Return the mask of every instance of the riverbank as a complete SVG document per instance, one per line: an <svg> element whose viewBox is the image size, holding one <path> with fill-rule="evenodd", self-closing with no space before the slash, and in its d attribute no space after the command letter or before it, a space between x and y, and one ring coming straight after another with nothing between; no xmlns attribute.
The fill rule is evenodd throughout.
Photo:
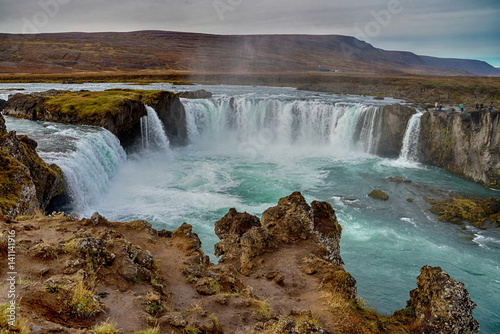
<svg viewBox="0 0 500 334"><path fill-rule="evenodd" d="M404 100L419 106L433 106L436 101L445 105L457 106L463 102L469 110L475 109L475 103L483 103L487 105L491 102L500 102L500 78L494 77L438 76L402 75L346 73L323 73L319 72L246 74L230 73L197 73L178 71L167 72L161 71L139 71L137 72L108 72L61 74L0 74L0 82L11 83L21 82L40 83L80 83L103 82L120 82L146 84L150 83L167 82L178 85L193 84L262 85L282 87L286 86L305 90L349 94L391 97Z"/></svg>

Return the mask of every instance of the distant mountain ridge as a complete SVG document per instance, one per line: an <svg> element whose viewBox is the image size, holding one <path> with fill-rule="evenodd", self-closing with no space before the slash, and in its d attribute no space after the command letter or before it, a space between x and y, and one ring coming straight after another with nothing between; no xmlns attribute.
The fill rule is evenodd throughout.
<svg viewBox="0 0 500 334"><path fill-rule="evenodd" d="M337 72L400 74L461 75L500 76L500 70L482 61L472 60L438 58L426 56L420 56L410 52L382 50L353 37L337 35L220 35L159 31L137 31L133 32L26 34L0 34L0 73L65 73L119 71L182 71L192 73L262 73Z"/></svg>

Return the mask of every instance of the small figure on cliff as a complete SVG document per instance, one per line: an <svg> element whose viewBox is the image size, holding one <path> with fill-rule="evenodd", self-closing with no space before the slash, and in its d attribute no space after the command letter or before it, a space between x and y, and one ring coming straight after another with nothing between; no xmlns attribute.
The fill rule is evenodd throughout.
<svg viewBox="0 0 500 334"><path fill-rule="evenodd" d="M463 103L459 105L461 112L464 112L465 105Z"/></svg>
<svg viewBox="0 0 500 334"><path fill-rule="evenodd" d="M492 102L491 102L488 109L489 112L492 112L494 107L494 103Z"/></svg>
<svg viewBox="0 0 500 334"><path fill-rule="evenodd" d="M480 105L480 110L483 110L484 106L484 105L482 102Z"/></svg>
<svg viewBox="0 0 500 334"><path fill-rule="evenodd" d="M436 101L435 104L435 110L438 110L439 103Z"/></svg>
<svg viewBox="0 0 500 334"><path fill-rule="evenodd" d="M480 110L479 109L479 103L476 103L475 108L476 111Z"/></svg>
<svg viewBox="0 0 500 334"><path fill-rule="evenodd" d="M442 111L443 106L441 103L438 108L439 111Z"/></svg>

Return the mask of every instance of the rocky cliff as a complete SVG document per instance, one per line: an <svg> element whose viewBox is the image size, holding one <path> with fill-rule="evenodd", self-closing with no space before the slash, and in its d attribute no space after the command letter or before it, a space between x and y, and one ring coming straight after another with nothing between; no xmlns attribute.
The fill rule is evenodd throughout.
<svg viewBox="0 0 500 334"><path fill-rule="evenodd" d="M185 112L182 104L175 93L160 91L131 90L116 89L97 92L81 91L77 92L59 91L51 91L28 94L16 94L10 97L5 106L4 114L33 120L40 120L73 124L80 124L104 127L117 136L124 147L131 146L140 135L140 119L147 114L145 104L151 105L157 112L165 127L166 132L173 145L187 145L187 133L185 121Z"/></svg>
<svg viewBox="0 0 500 334"><path fill-rule="evenodd" d="M471 180L491 188L500 189L500 112L464 112L466 113L429 111L423 114L421 121L422 133L421 158L424 163L440 167Z"/></svg>
<svg viewBox="0 0 500 334"><path fill-rule="evenodd" d="M0 252L7 253L10 245L16 242L16 272L25 279L17 281L15 302L18 310L12 324L0 321L0 330L41 333L87 333L107 327L125 333L131 333L147 328L155 328L155 333L241 333L257 334L288 333L305 334L336 333L459 333L465 334L478 332L478 325L470 315L474 306L462 284L453 280L440 270L424 267L418 281L418 288L412 292L408 307L392 316L383 316L365 306L356 295L356 281L342 266L339 251L341 229L330 203L320 202L307 203L299 192L278 200L278 205L265 211L261 221L255 216L232 209L214 225L221 242L216 245L216 253L222 256L218 264L213 264L201 249L201 241L186 222L174 231L158 231L145 221L125 223L111 222L96 213L89 219L76 220L71 216L61 214L14 221L0 216ZM9 284L0 285L0 313L9 314L7 300ZM0 265L7 268L7 257L1 256ZM0 279L5 282L8 274L1 270Z"/></svg>
<svg viewBox="0 0 500 334"><path fill-rule="evenodd" d="M44 210L55 197L63 195L64 191L63 175L61 169L55 165L49 165L42 160L36 152L37 143L28 137L24 136L19 136L14 132L7 132L3 116L0 113L0 213L7 215L14 216L32 214L39 210Z"/></svg>
<svg viewBox="0 0 500 334"><path fill-rule="evenodd" d="M377 146L373 153L383 157L394 158L398 157L401 151L404 137L408 123L412 115L416 113L415 109L413 108L398 104L393 105L387 105L380 107L378 118L374 121L378 124L377 133L379 137Z"/></svg>

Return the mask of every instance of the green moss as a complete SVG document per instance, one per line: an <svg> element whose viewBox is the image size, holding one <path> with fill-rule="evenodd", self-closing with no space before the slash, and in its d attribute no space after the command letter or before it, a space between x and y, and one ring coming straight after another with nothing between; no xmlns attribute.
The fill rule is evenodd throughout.
<svg viewBox="0 0 500 334"><path fill-rule="evenodd" d="M23 186L30 182L31 178L27 171L26 167L16 159L10 156L8 152L5 148L1 148L0 151L0 212L4 213L16 206L20 199L20 197Z"/></svg>
<svg viewBox="0 0 500 334"><path fill-rule="evenodd" d="M60 113L75 117L94 120L101 119L106 115L116 115L120 110L119 108L128 101L136 100L148 104L153 104L161 95L162 91L152 90L113 89L104 91L92 92L87 91L71 92L66 92L51 96L42 105L47 111Z"/></svg>
<svg viewBox="0 0 500 334"><path fill-rule="evenodd" d="M461 223L466 221L481 229L488 221L500 228L500 199L491 198L487 199L475 199L454 198L447 200L426 200L433 205L430 209L430 211L438 215L440 220L448 221L454 223Z"/></svg>

